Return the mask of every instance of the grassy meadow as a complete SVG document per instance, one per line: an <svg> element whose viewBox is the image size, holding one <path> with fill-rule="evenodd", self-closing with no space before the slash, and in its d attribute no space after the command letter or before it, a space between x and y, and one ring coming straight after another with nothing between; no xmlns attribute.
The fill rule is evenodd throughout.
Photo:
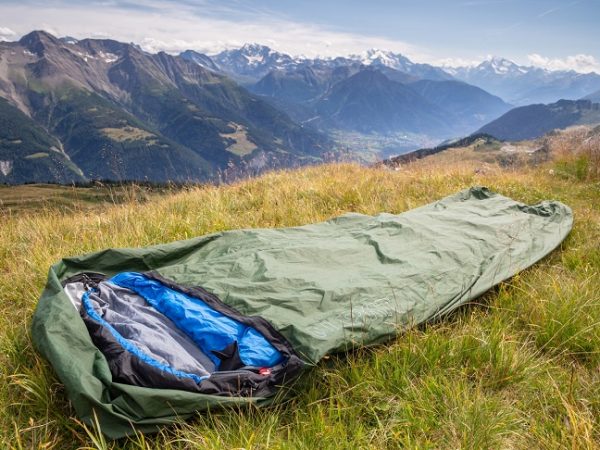
<svg viewBox="0 0 600 450"><path fill-rule="evenodd" d="M142 203L154 198L159 195L169 194L186 188L182 186L147 186L131 184L120 185L114 184L103 184L99 183L83 187L67 186L48 184L35 184L12 186L0 185L0 215L3 217L20 214L24 212L36 213L49 210L62 213L82 211L103 208L116 204L135 202Z"/></svg>
<svg viewBox="0 0 600 450"><path fill-rule="evenodd" d="M62 208L50 203L0 212L0 398L0 448L35 449L101 448L105 449L304 448L429 448L588 449L600 447L600 175L597 164L600 147L586 147L566 138L551 145L551 160L541 165L502 166L470 159L433 157L394 170L339 164L276 172L222 187L204 186L152 197L132 195L120 202L92 202L83 207ZM188 423L165 428L160 433L110 442L105 441L97 428L79 424L53 371L32 346L29 331L30 320L50 265L62 257L99 250L108 247L144 246L240 227L283 227L321 221L351 210L372 215L383 211L399 213L473 185L485 185L509 197L531 203L546 199L558 199L574 208L574 229L559 250L444 320L404 333L388 344L332 356L304 374L280 403L260 409L248 407L202 413Z"/></svg>

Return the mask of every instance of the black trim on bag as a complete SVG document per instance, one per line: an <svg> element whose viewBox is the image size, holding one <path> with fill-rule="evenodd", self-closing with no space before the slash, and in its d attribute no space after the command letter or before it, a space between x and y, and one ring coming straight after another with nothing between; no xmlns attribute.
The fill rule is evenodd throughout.
<svg viewBox="0 0 600 450"><path fill-rule="evenodd" d="M248 367L238 368L235 359L238 347L225 350L231 350L231 364L226 368L233 369L213 372L198 384L193 379L180 377L162 370L147 363L121 346L110 330L90 317L82 304L80 314L96 347L104 354L113 377L113 381L150 388L183 390L218 396L257 397L267 397L275 394L277 387L296 377L303 368L304 364L287 340L264 318L257 316L246 316L224 303L215 295L200 287L189 287L178 285L153 271L142 274L148 278L157 281L169 288L201 300L213 309L230 318L253 328L262 334L284 356L284 362L270 368L268 373L260 373L260 368ZM69 283L79 282L84 283L87 290L108 279L104 274L93 272L85 272L73 276L63 281L63 286ZM229 357L228 351L223 357Z"/></svg>
<svg viewBox="0 0 600 450"><path fill-rule="evenodd" d="M108 277L104 274L99 272L83 272L71 276L67 278L61 282L63 289L67 284L80 282L86 285L86 291L90 287L103 281L107 280Z"/></svg>

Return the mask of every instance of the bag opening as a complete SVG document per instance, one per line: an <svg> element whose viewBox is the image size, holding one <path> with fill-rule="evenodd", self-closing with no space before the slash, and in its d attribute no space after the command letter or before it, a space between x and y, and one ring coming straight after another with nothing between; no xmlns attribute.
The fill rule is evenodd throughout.
<svg viewBox="0 0 600 450"><path fill-rule="evenodd" d="M108 279L99 274L79 274L63 282L65 292L79 310L94 343L106 358L114 381L152 388L182 389L217 395L252 396L270 396L283 379L297 373L303 364L288 342L264 318L245 316L223 303L214 295L199 287L182 287L154 273L122 272Z"/></svg>

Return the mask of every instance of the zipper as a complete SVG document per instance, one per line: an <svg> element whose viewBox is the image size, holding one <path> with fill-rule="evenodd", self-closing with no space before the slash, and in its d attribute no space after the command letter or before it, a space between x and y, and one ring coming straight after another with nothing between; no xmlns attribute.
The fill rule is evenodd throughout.
<svg viewBox="0 0 600 450"><path fill-rule="evenodd" d="M97 290L98 286L98 283L91 279L88 275L84 273L82 276L82 282L86 291L95 290Z"/></svg>

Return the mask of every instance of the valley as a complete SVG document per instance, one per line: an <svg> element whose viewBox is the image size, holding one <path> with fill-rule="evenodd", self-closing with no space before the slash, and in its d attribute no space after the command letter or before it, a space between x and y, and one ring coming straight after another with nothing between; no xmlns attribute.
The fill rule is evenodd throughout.
<svg viewBox="0 0 600 450"><path fill-rule="evenodd" d="M255 43L209 55L190 50L177 55L145 52L138 46L107 39L58 38L44 31L33 31L15 42L0 42L0 183L79 183L98 180L119 181L195 183L234 179L278 168L345 160L369 163L417 149L432 146L480 132L507 140L536 138L555 128L600 122L594 94L600 87L600 76L592 73L584 75L519 66L502 58L493 58L473 68L438 67L414 62L401 54L371 49L363 54L326 58L294 57ZM561 100L557 104L518 106L526 102L559 100L564 96L573 100ZM532 89L544 93L536 97ZM587 94L588 100L576 100ZM507 90L509 85L520 91Z"/></svg>

